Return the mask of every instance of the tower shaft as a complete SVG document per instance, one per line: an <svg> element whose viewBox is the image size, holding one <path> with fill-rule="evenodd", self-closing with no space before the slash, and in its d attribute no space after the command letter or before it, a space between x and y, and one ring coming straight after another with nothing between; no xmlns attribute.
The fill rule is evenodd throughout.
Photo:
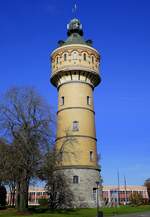
<svg viewBox="0 0 150 217"><path fill-rule="evenodd" d="M74 142L66 145L65 150L68 148L68 153L64 154L62 161L63 166L94 167L95 169L97 162L96 142L95 123L94 117L95 115L93 105L93 94L92 87L88 84L80 82L73 82L66 83L60 87L58 92L59 98L58 114L57 143L57 148L60 149L62 142L65 138L69 136L74 138ZM64 100L64 104L62 106L62 100Z"/></svg>

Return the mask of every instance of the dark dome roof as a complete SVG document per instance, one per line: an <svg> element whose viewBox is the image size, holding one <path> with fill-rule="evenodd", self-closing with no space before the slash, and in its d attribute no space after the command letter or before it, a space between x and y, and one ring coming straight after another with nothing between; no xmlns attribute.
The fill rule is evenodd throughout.
<svg viewBox="0 0 150 217"><path fill-rule="evenodd" d="M74 20L73 18L67 26L67 31L68 29L67 34L69 36L73 33L77 33L81 36L83 36L83 34L82 25L78 19L74 18Z"/></svg>
<svg viewBox="0 0 150 217"><path fill-rule="evenodd" d="M83 32L82 25L79 20L75 18L71 20L67 26L67 33L68 37L65 42L64 40L63 42L61 39L58 43L60 47L61 46L71 44L84 44L90 46L92 46L92 41L90 40L85 41L83 37Z"/></svg>

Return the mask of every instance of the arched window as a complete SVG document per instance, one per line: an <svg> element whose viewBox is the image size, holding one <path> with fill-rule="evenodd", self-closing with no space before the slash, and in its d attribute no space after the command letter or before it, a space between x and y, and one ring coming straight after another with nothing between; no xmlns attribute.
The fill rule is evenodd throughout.
<svg viewBox="0 0 150 217"><path fill-rule="evenodd" d="M77 60L78 53L75 51L73 53L73 60Z"/></svg>
<svg viewBox="0 0 150 217"><path fill-rule="evenodd" d="M96 194L97 196L96 188L93 188L93 200L96 201Z"/></svg>
<svg viewBox="0 0 150 217"><path fill-rule="evenodd" d="M92 97L88 96L87 97L87 105L91 105L92 103Z"/></svg>
<svg viewBox="0 0 150 217"><path fill-rule="evenodd" d="M79 131L79 122L77 121L73 121L72 130L73 131Z"/></svg>
<svg viewBox="0 0 150 217"><path fill-rule="evenodd" d="M79 182L79 177L75 175L74 177L73 175L73 182L74 184L78 184Z"/></svg>
<svg viewBox="0 0 150 217"><path fill-rule="evenodd" d="M61 106L64 105L65 99L63 95L61 98L60 96L60 104Z"/></svg>
<svg viewBox="0 0 150 217"><path fill-rule="evenodd" d="M86 61L87 57L85 52L83 55L83 60Z"/></svg>
<svg viewBox="0 0 150 217"><path fill-rule="evenodd" d="M64 57L64 61L67 61L67 54L65 52Z"/></svg>
<svg viewBox="0 0 150 217"><path fill-rule="evenodd" d="M90 151L90 161L93 161L93 151Z"/></svg>
<svg viewBox="0 0 150 217"><path fill-rule="evenodd" d="M59 62L59 57L57 56L56 61L57 65Z"/></svg>
<svg viewBox="0 0 150 217"><path fill-rule="evenodd" d="M94 56L92 56L92 63L94 63Z"/></svg>

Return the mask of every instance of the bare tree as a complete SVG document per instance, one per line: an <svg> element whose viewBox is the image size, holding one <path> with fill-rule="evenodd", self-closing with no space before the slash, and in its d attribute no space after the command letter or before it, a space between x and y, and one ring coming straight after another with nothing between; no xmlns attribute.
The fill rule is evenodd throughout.
<svg viewBox="0 0 150 217"><path fill-rule="evenodd" d="M45 188L48 195L48 201L49 207L50 209L65 208L69 208L73 206L73 199L74 197L72 192L70 188L69 187L69 181L61 169L63 160L64 159L64 155L69 157L71 155L69 154L74 154L72 146L77 142L76 138L72 137L70 130L65 130L65 134L66 134L65 138L62 140L61 147L57 150L56 145L49 147L47 147L47 151L43 159L40 170L39 171L39 176L41 180L45 181Z"/></svg>
<svg viewBox="0 0 150 217"><path fill-rule="evenodd" d="M13 147L13 146L10 145L2 140L0 140L0 178L1 182L3 185L7 185L9 188L10 195L9 202L8 200L9 205L13 206L15 205L15 201L16 183L17 178L16 165L16 161L14 160L16 156L16 153Z"/></svg>
<svg viewBox="0 0 150 217"><path fill-rule="evenodd" d="M6 177L5 165L7 160L6 158L7 148L6 144L3 139L0 139L0 184L2 184L2 183Z"/></svg>
<svg viewBox="0 0 150 217"><path fill-rule="evenodd" d="M33 88L19 88L15 87L7 91L1 100L0 105L0 134L6 137L15 154L14 162L15 160L16 190L17 196L16 205L19 211L25 211L28 206L28 191L30 180L35 176L41 162L42 157L45 151L45 147L50 143L53 136L52 129L52 116L50 112L50 108L44 101L37 93Z"/></svg>
<svg viewBox="0 0 150 217"><path fill-rule="evenodd" d="M142 205L143 203L143 198L141 193L137 192L134 192L130 195L129 200L132 205L137 205L135 206L139 205Z"/></svg>
<svg viewBox="0 0 150 217"><path fill-rule="evenodd" d="M45 187L46 191L48 195L48 204L50 209L65 208L73 207L72 206L73 198L73 194L70 189L68 183L67 177L64 175L63 171L58 169L58 159L60 162L60 157L58 153L55 148L48 150L44 158L42 166L40 171L39 174L40 179L41 179L46 182Z"/></svg>

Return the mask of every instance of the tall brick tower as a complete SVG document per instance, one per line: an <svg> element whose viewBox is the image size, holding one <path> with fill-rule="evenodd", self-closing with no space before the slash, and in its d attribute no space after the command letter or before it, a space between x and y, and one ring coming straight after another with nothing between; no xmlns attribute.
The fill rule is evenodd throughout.
<svg viewBox="0 0 150 217"><path fill-rule="evenodd" d="M96 182L100 180L99 172L100 170L97 163L97 155L95 122L95 118L93 93L94 89L100 82L99 68L100 56L97 50L92 47L92 40L84 40L82 25L78 19L72 19L67 26L67 40L65 41L60 40L58 43L58 48L53 51L51 55L52 66L51 83L58 89L58 101L57 124L57 130L56 147L58 151L64 146L61 158L61 162L58 166L58 170L63 171L67 178L71 189L74 194L74 203L76 207L95 207L96 205L95 196ZM73 142L69 141L65 143L66 137L74 138Z"/></svg>

